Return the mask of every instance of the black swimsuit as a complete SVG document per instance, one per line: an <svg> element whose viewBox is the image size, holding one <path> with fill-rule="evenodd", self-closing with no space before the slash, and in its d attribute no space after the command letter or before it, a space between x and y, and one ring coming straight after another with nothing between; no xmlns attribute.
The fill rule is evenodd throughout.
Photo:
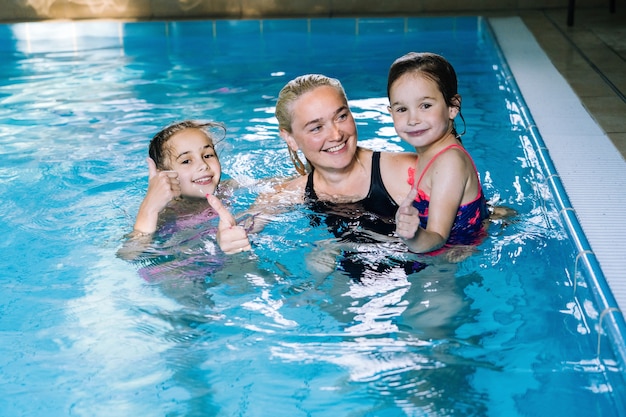
<svg viewBox="0 0 626 417"><path fill-rule="evenodd" d="M305 189L305 202L314 212L326 215L325 222L336 237L356 242L363 242L363 235L356 229L363 229L390 236L395 231L395 214L399 207L387 191L383 183L380 171L380 152L373 152L370 186L367 196L362 200L351 203L335 203L319 200L314 190L313 179L313 172L309 173ZM368 241L372 239L364 239Z"/></svg>
<svg viewBox="0 0 626 417"><path fill-rule="evenodd" d="M389 194L384 185L380 171L380 152L373 152L371 173L370 188L366 197L359 201L351 204L360 204L365 210L383 217L393 217L399 207ZM313 201L317 202L318 198L314 190L313 179L313 173L311 172L308 177L305 189L305 198L306 202Z"/></svg>
<svg viewBox="0 0 626 417"><path fill-rule="evenodd" d="M381 235L393 236L395 229L395 214L399 207L387 191L383 183L380 171L380 152L374 152L372 158L372 171L368 195L362 200L352 203L333 203L319 200L314 190L313 181L313 172L309 174L305 190L305 203L313 213L310 217L313 226L320 226L323 222L333 234L343 242L364 243L381 243L371 232L377 233ZM401 269L408 275L424 269L426 265L416 261L396 259L390 254L385 256L359 251L343 251L339 260L338 269L342 271L355 281L360 282L363 277L387 277L395 270Z"/></svg>

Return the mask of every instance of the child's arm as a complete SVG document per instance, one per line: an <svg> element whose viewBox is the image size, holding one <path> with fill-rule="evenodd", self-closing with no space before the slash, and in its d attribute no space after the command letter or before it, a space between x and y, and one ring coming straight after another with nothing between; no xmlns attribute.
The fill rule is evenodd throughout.
<svg viewBox="0 0 626 417"><path fill-rule="evenodd" d="M181 192L178 178L178 174L174 171L158 171L154 162L151 158L147 158L149 173L149 182L148 189L143 201L140 206L136 219L132 235L150 234L155 232L157 228L159 214L167 205L172 200L180 196Z"/></svg>
<svg viewBox="0 0 626 417"><path fill-rule="evenodd" d="M219 199L213 195L207 193L206 198L211 206L217 213L220 217L216 239L222 251L227 254L232 254L251 250L251 246L248 237L247 232L245 228L236 224L236 220L228 210L224 207Z"/></svg>
<svg viewBox="0 0 626 417"><path fill-rule="evenodd" d="M412 204L417 194L417 188L412 188L409 194L401 204L396 215L396 232L405 242L411 251L417 253L426 253L439 249L447 242L459 208L466 192L474 196L478 191L466 191L469 177L472 173L466 165L465 161L459 158L457 151L444 154L430 169L435 174L431 179L431 187L427 229L419 228L419 220L418 211Z"/></svg>
<svg viewBox="0 0 626 417"><path fill-rule="evenodd" d="M415 253L426 253L438 249L444 245L446 240L443 236L436 232L424 229L419 226L420 222L418 210L412 204L417 194L417 189L413 187L407 196L400 206L396 214L396 233L406 244L411 251Z"/></svg>

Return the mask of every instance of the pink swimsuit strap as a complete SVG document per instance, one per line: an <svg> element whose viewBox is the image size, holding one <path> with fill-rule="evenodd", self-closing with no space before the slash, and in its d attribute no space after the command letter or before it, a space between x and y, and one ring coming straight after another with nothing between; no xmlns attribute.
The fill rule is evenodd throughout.
<svg viewBox="0 0 626 417"><path fill-rule="evenodd" d="M473 160L465 148L457 144L453 144L446 147L437 153L428 163L417 181L416 188L419 189L419 186L423 177L437 157L438 157L442 154L448 150L452 148L457 148L463 151L467 155L471 162L473 166L475 172L477 172L476 166ZM409 182L414 182L414 172L415 172L414 168L409 168ZM480 178L478 178L479 186L479 194L480 192L481 185L480 182ZM413 181L410 180L413 179Z"/></svg>

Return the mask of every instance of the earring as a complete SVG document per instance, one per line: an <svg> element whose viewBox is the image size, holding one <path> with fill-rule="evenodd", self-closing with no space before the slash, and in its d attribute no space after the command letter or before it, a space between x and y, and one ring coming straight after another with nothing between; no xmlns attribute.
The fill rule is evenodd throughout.
<svg viewBox="0 0 626 417"><path fill-rule="evenodd" d="M297 153L297 151L295 151L289 147L288 146L289 155L291 160L295 167L297 172L302 176L306 175L306 168L304 164L299 157Z"/></svg>

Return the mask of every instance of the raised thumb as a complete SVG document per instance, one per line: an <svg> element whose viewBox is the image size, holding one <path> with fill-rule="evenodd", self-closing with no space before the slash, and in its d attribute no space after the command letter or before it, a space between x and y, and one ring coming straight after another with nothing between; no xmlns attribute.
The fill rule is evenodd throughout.
<svg viewBox="0 0 626 417"><path fill-rule="evenodd" d="M412 187L411 189L403 201L401 202L400 207L408 207L412 206L413 202L415 199L417 195L418 191L416 187Z"/></svg>
<svg viewBox="0 0 626 417"><path fill-rule="evenodd" d="M146 160L148 165L149 175L149 179L150 179L157 175L157 169L156 164L152 158L148 157Z"/></svg>
<svg viewBox="0 0 626 417"><path fill-rule="evenodd" d="M218 198L211 194L207 194L206 197L208 202L211 206L217 213L220 218L218 229L228 228L236 225L236 220L230 212L222 203Z"/></svg>

